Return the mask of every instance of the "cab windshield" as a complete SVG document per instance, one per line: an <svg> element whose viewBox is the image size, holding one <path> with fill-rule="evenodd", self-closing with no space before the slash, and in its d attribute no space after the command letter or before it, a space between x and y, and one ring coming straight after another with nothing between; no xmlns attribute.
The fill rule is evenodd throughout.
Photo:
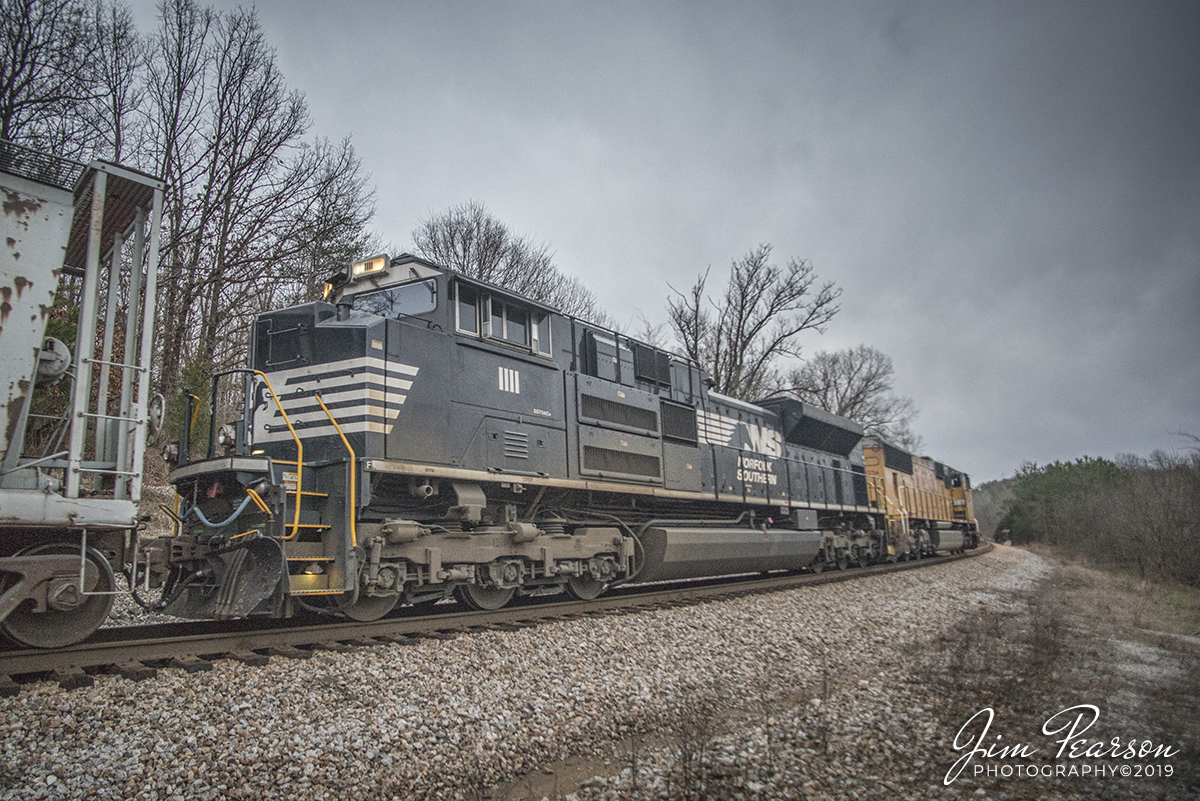
<svg viewBox="0 0 1200 801"><path fill-rule="evenodd" d="M427 313L434 310L437 304L437 288L435 279L426 280L354 295L351 302L354 310L390 318Z"/></svg>

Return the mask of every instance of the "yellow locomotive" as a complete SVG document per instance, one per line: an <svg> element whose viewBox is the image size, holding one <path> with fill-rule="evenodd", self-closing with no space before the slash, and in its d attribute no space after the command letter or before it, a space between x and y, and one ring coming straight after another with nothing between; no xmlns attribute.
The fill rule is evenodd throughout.
<svg viewBox="0 0 1200 801"><path fill-rule="evenodd" d="M866 438L862 445L870 506L884 511L889 533L889 555L900 559L914 558L940 550L958 551L978 545L978 528L974 515L969 476L931 459L917 456L879 438Z"/></svg>

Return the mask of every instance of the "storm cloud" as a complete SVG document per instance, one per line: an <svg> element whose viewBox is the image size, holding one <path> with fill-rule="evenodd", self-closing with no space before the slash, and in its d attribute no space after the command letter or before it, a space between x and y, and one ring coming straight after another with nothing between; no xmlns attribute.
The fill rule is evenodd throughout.
<svg viewBox="0 0 1200 801"><path fill-rule="evenodd" d="M550 242L562 270L579 276L616 318L633 326L639 315L663 323L670 287L687 288L710 264L718 277L732 260L760 242L773 243L778 260L804 258L845 289L842 311L825 332L804 341L809 352L866 343L894 357L899 391L915 399L928 453L984 480L1010 475L1021 463L1183 447L1178 431L1200 432L1200 6L1193 2L979 3L520 3L260 2L258 13L289 83L307 94L317 135L352 138L378 194L376 229L401 248L420 218L473 197L517 230ZM154 8L144 1L133 4L143 31L153 26Z"/></svg>

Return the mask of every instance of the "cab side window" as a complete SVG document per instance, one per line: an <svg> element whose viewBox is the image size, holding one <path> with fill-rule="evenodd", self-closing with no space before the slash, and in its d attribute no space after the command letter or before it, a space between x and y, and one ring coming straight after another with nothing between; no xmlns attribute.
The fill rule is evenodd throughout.
<svg viewBox="0 0 1200 801"><path fill-rule="evenodd" d="M480 294L474 289L459 283L457 287L456 320L456 326L459 331L479 335L478 303Z"/></svg>
<svg viewBox="0 0 1200 801"><path fill-rule="evenodd" d="M532 338L532 350L536 353L549 356L551 352L550 315L534 311L531 328Z"/></svg>
<svg viewBox="0 0 1200 801"><path fill-rule="evenodd" d="M473 287L456 282L456 327L458 331L523 349L535 354L550 356L551 352L550 315L532 310L519 302L492 296Z"/></svg>
<svg viewBox="0 0 1200 801"><path fill-rule="evenodd" d="M490 311L490 330L487 335L493 339L502 340L518 346L526 346L528 342L528 313L522 308L510 302L506 302L492 297Z"/></svg>

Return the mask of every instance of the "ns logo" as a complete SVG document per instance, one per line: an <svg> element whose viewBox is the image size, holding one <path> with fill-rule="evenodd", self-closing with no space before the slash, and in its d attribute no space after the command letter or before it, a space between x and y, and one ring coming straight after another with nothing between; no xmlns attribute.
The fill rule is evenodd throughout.
<svg viewBox="0 0 1200 801"><path fill-rule="evenodd" d="M744 439L743 450L750 450L771 457L782 457L782 438L778 431L771 428L748 423L743 423L746 433Z"/></svg>

